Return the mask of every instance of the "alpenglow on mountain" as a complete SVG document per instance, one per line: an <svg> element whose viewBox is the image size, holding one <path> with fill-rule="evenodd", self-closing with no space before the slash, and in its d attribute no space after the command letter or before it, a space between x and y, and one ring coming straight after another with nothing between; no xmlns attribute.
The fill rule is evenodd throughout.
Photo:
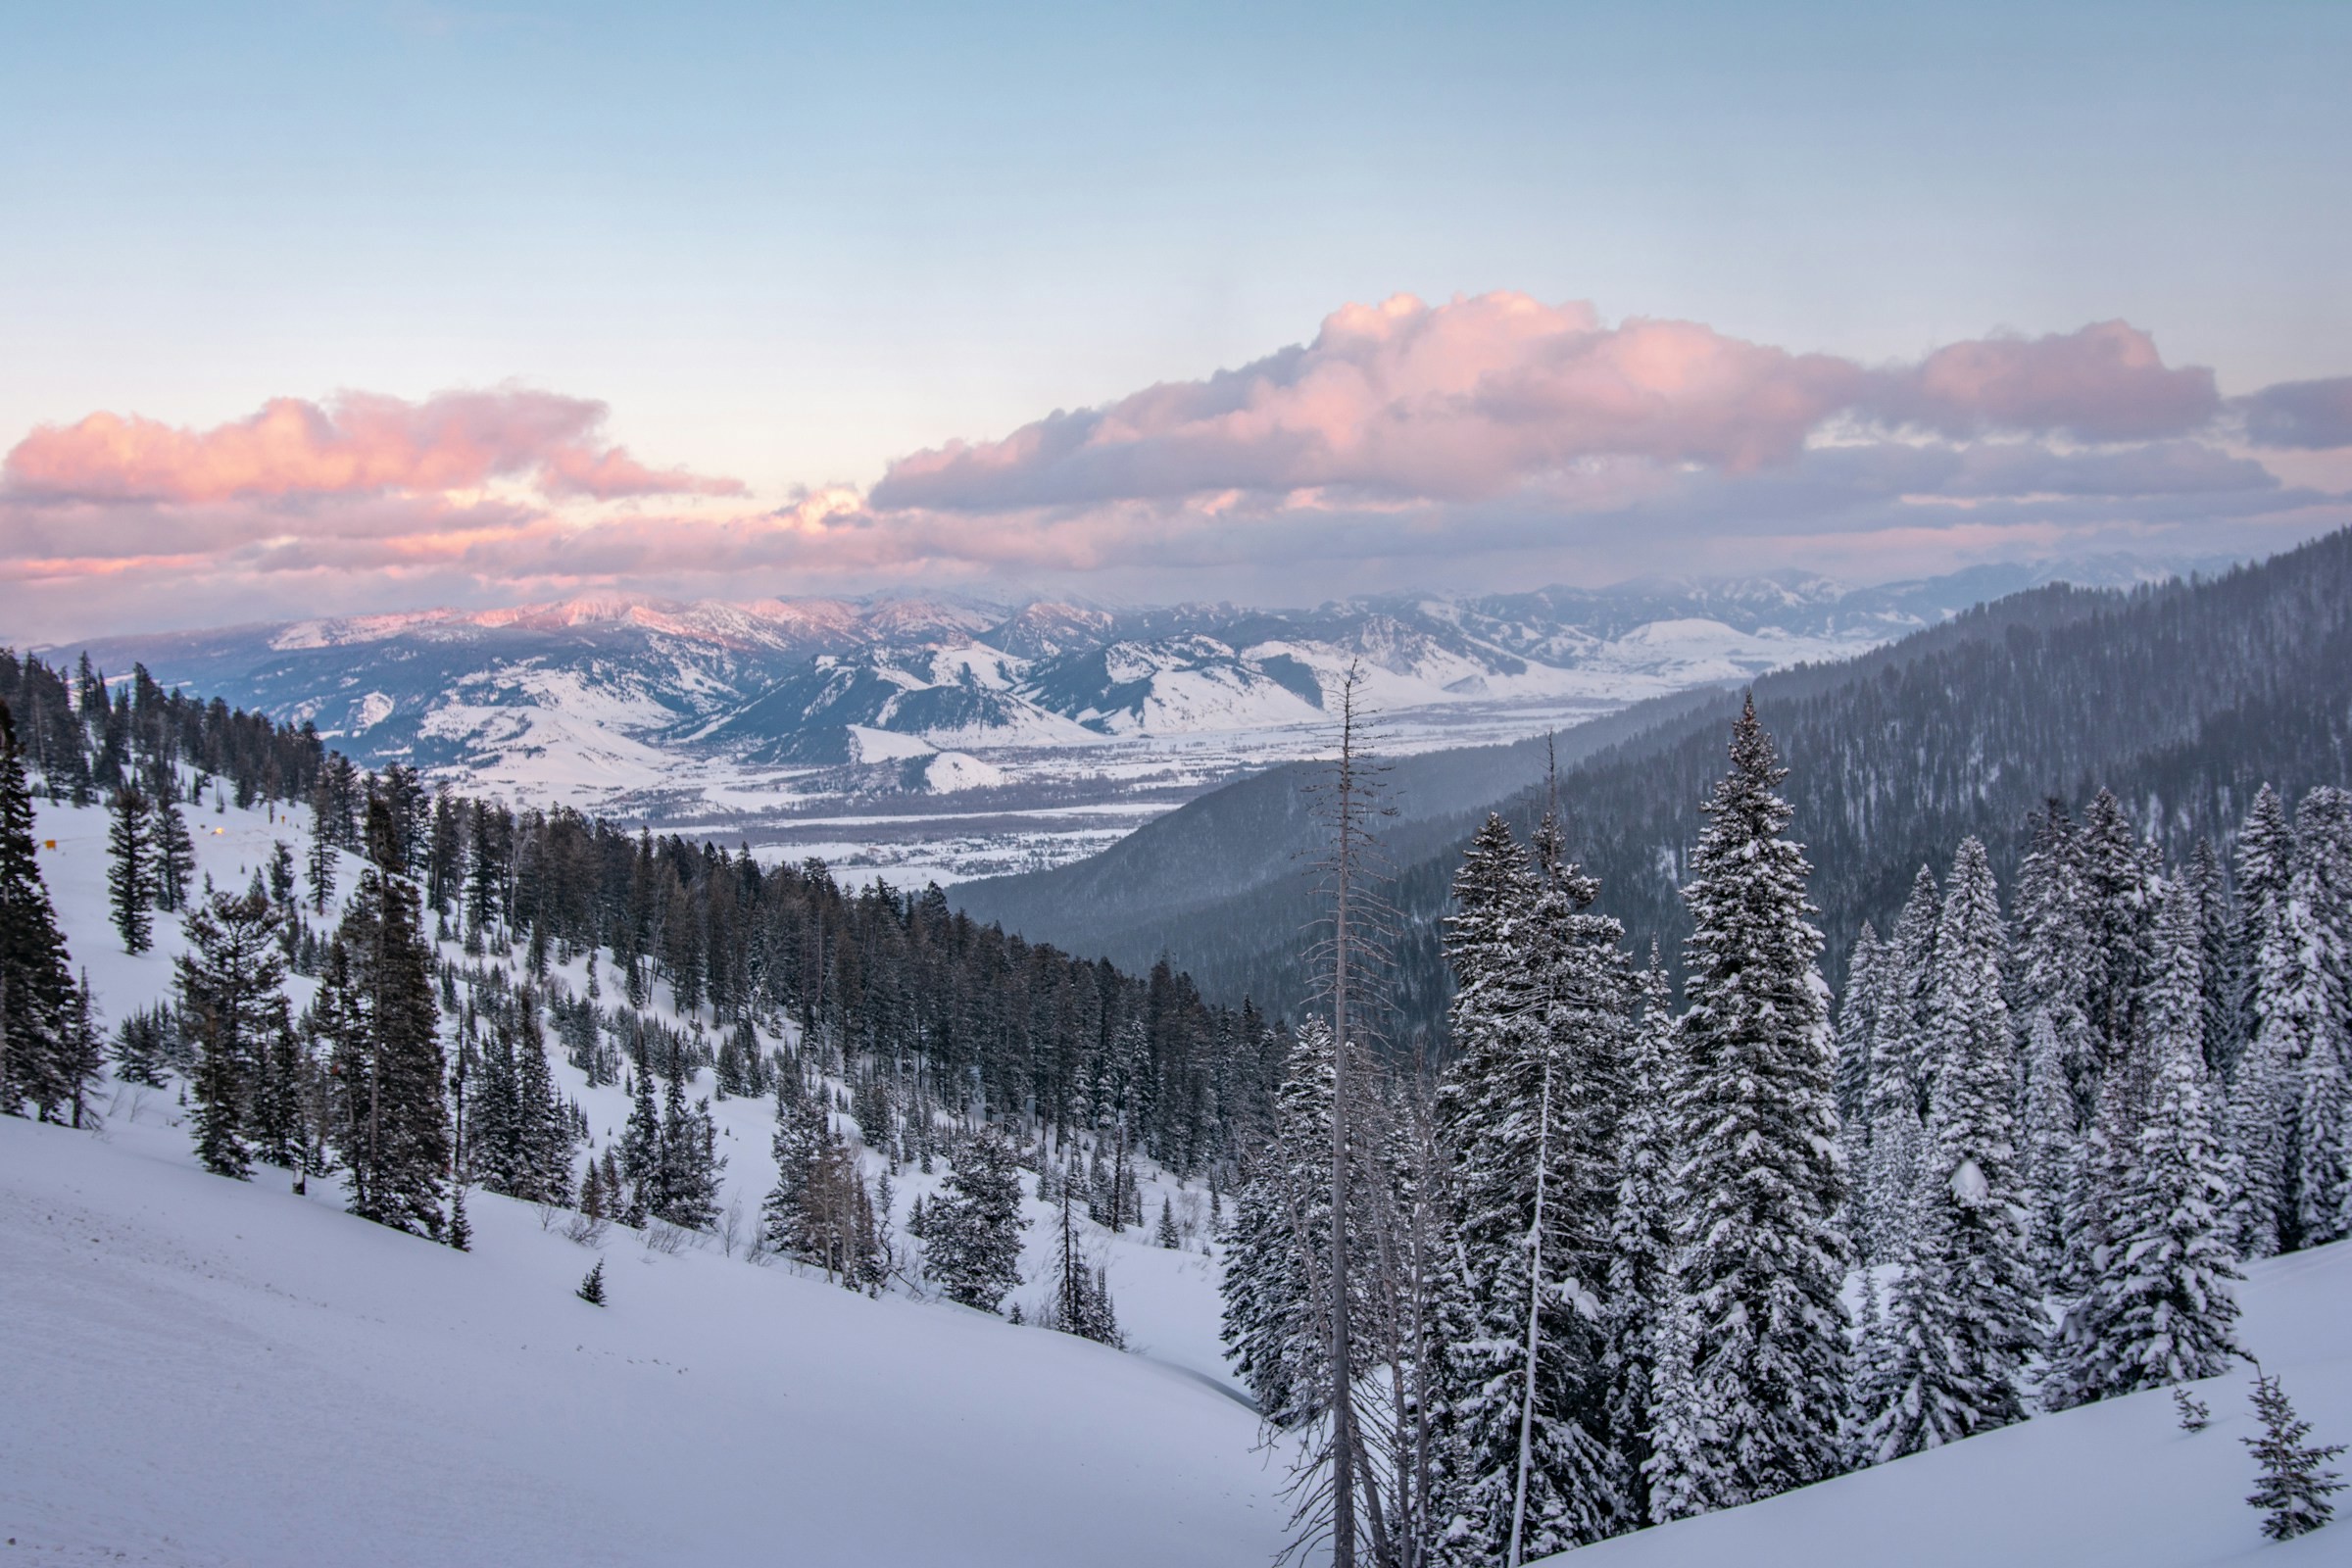
<svg viewBox="0 0 2352 1568"><path fill-rule="evenodd" d="M1357 661L1403 749L1518 738L1661 693L1855 653L2053 572L1997 566L1921 582L1860 589L1802 574L1704 584L1648 581L1595 591L1555 587L1511 596L1389 595L1296 611L1211 605L1114 610L1040 599L1011 605L936 596L680 603L619 593L516 609L382 614L93 641L79 646L112 677L143 662L157 679L315 726L330 743L368 764L401 761L467 787L567 800L584 808L667 820L752 815L816 799L961 796L1006 807L1117 791L1171 755L1189 758L1176 786L1187 790L1312 747L1325 721L1324 697ZM2145 574L2146 567L2103 562L2058 574L2095 582Z"/></svg>

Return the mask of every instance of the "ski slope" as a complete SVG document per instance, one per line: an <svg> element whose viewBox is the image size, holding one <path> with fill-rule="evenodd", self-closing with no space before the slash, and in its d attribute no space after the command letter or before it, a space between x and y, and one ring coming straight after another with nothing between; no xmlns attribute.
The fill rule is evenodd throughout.
<svg viewBox="0 0 2352 1568"><path fill-rule="evenodd" d="M285 1173L260 1166L249 1184L201 1172L175 1094L111 1085L97 1096L108 1125L96 1135L0 1117L0 1529L11 1562L200 1565L906 1563L1201 1565L1270 1561L1282 1539L1281 1477L1217 1353L1214 1260L1089 1227L1089 1251L1104 1260L1132 1354L932 1300L865 1298L710 1238L664 1254L620 1226L583 1248L532 1206L470 1190L473 1250L466 1254L348 1217L333 1180L295 1197ZM167 992L177 919L159 917L154 953L124 956L105 916L103 812L41 806L42 862L77 965L87 967L107 1025ZM303 816L190 808L202 873L239 889L277 838L306 843ZM727 1167L721 1202L741 1202L747 1230L773 1176L766 1101L714 1104ZM587 1109L600 1150L627 1113L618 1088L590 1089L557 1054L559 1083ZM1011 1298L1033 1311L1043 1289L1046 1207L1033 1201L1025 1283ZM571 1294L601 1254L611 1302L599 1310ZM946 1173L897 1176L897 1220ZM1145 1189L1148 1213L1185 1193L1156 1174ZM292 979L298 1009L313 983Z"/></svg>

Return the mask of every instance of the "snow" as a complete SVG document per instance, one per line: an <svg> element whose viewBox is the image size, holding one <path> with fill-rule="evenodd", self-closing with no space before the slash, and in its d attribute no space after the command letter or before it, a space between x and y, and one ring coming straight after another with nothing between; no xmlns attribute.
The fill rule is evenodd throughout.
<svg viewBox="0 0 2352 1568"><path fill-rule="evenodd" d="M847 726L856 746L859 761L867 763L928 756L935 750L929 743L918 736L862 725L852 724Z"/></svg>
<svg viewBox="0 0 2352 1568"><path fill-rule="evenodd" d="M925 767L925 785L928 790L943 794L971 789L1001 787L1008 781L1004 770L962 752L950 751L939 754Z"/></svg>
<svg viewBox="0 0 2352 1568"><path fill-rule="evenodd" d="M2267 1544L2244 1497L2253 1486L2256 1465L2238 1439L2257 1432L2249 1401L2252 1372L2242 1371L2190 1386L2213 1409L2214 1423L2200 1434L2180 1432L2170 1391L2158 1390L2053 1414L1750 1505L1604 1542L1551 1561L1583 1568L1690 1568L1726 1563L1747 1568L1981 1568L1986 1564L2064 1564L2068 1568L2195 1568L2253 1561L2284 1567L2352 1562L2352 1521L2344 1519L2293 1543ZM2240 1339L2283 1384L2321 1444L2352 1438L2352 1246L2339 1244L2247 1266Z"/></svg>
<svg viewBox="0 0 2352 1568"><path fill-rule="evenodd" d="M1281 1479L1217 1345L1216 1260L1086 1225L1090 1255L1104 1262L1132 1354L904 1294L872 1300L708 1237L666 1255L615 1226L601 1241L611 1304L600 1311L571 1296L595 1256L531 1206L469 1190L474 1248L466 1255L346 1216L332 1180L297 1198L280 1171L233 1184L199 1170L175 1094L118 1086L100 1093L108 1126L97 1135L0 1119L0 1521L24 1563L247 1564L848 1562L1217 1564L1269 1561L1282 1542ZM106 919L103 810L38 806L42 865L77 966L87 969L107 1024L168 991L179 922L160 917L153 952L125 956ZM239 889L276 842L308 843L306 812L190 808L201 873ZM774 1177L765 1100L714 1103L726 1170L721 1198L750 1223ZM604 1145L627 1114L618 1088L590 1088L559 1054L553 1067ZM1018 1303L1033 1317L1046 1290L1049 1209L1031 1199ZM1206 1198L1146 1165L1141 1186L1150 1220L1167 1197L1201 1235ZM897 1174L895 1223L947 1174ZM576 990L587 978L578 960L560 972ZM315 982L289 981L299 1008Z"/></svg>

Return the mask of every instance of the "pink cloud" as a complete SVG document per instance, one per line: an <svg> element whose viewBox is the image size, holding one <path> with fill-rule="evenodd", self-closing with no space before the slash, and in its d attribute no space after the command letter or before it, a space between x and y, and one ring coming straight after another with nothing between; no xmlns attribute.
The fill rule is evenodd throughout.
<svg viewBox="0 0 2352 1568"><path fill-rule="evenodd" d="M2036 434L2061 433L2097 442L2141 440L2183 433L2209 423L2222 408L2212 370L2199 367L2167 368L2149 335L2120 319L2037 338L1996 337L1958 343L1936 350L1915 368L1889 374L1870 410L1881 416L1961 437L1994 429Z"/></svg>
<svg viewBox="0 0 2352 1568"><path fill-rule="evenodd" d="M1838 416L1965 435L2000 431L2116 442L2187 432L2211 421L2220 407L2210 369L2165 367L2148 335L2119 321L2036 339L1993 338L1950 345L1916 366L1873 369L1848 360L1750 343L1696 322L1637 318L1607 328L1587 304L1548 306L1521 294L1494 293L1433 307L1401 294L1376 307L1348 306L1327 318L1314 341L1200 381L1161 384L1099 409L1055 414L996 442L953 443L898 462L873 491L875 505L982 511L1191 495L1223 490L1292 491L1330 486L1434 500L1504 495L1537 476L1595 459L1634 458L1742 472L1788 463Z"/></svg>
<svg viewBox="0 0 2352 1568"><path fill-rule="evenodd" d="M295 398L274 399L249 418L198 431L137 416L98 412L70 426L39 426L0 462L0 490L25 499L186 504L471 489L492 479L536 476L548 493L607 498L655 494L742 492L738 482L651 469L597 437L608 412L601 402L511 387L492 392L446 392L416 403L377 394L347 392L322 405Z"/></svg>

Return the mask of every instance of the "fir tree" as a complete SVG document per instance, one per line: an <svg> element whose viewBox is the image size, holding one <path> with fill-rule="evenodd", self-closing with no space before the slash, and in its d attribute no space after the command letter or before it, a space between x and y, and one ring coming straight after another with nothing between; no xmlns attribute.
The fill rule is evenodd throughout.
<svg viewBox="0 0 2352 1568"><path fill-rule="evenodd" d="M268 1051L290 1026L277 910L258 888L244 895L217 894L183 922L189 949L176 962L180 1012L194 1038L198 1058L193 1087L198 1152L207 1168L216 1174L243 1179L249 1171L256 1096L262 1087Z"/></svg>
<svg viewBox="0 0 2352 1568"><path fill-rule="evenodd" d="M1457 887L1463 910L1455 929L1474 934L1481 920L1495 933L1457 962L1468 999L1457 1011L1462 1046L1438 1094L1439 1136L1455 1155L1451 1186L1472 1328L1451 1346L1446 1417L1450 1457L1448 1550L1459 1563L1522 1560L1600 1538L1632 1519L1631 1481L1610 1431L1605 1295L1612 1260L1628 991L1616 921L1588 912L1598 886L1559 858L1557 820L1548 813L1540 827L1533 874L1524 874L1483 835Z"/></svg>
<svg viewBox="0 0 2352 1568"><path fill-rule="evenodd" d="M1654 943L1639 984L1640 1008L1626 1064L1626 1111L1620 1123L1616 1166L1620 1182L1607 1297L1609 1317L1610 1427L1628 1472L1636 1519L1650 1518L1647 1492L1658 1326L1673 1303L1672 1128L1667 1106L1676 1079L1672 1056L1675 1024L1668 983Z"/></svg>
<svg viewBox="0 0 2352 1568"><path fill-rule="evenodd" d="M607 1295L604 1280L604 1261L601 1256L574 1293L583 1301L602 1307L607 1303Z"/></svg>
<svg viewBox="0 0 2352 1568"><path fill-rule="evenodd" d="M16 1114L29 1102L39 1119L56 1120L72 1098L64 1063L74 987L65 944L38 865L33 831L33 811L12 718L6 706L0 704L0 1111Z"/></svg>
<svg viewBox="0 0 2352 1568"><path fill-rule="evenodd" d="M1173 1214L1171 1198L1163 1195L1162 1208L1154 1235L1154 1245L1167 1250L1181 1250L1182 1238Z"/></svg>
<svg viewBox="0 0 2352 1568"><path fill-rule="evenodd" d="M1020 1209L1022 1198L1014 1152L998 1132L985 1127L966 1140L956 1153L941 1197L926 1217L928 1271L949 1298L993 1313L1008 1292L1019 1285L1020 1235L1027 1222Z"/></svg>
<svg viewBox="0 0 2352 1568"><path fill-rule="evenodd" d="M2265 1429L2262 1437L2240 1439L2254 1453L2261 1465L2257 1490L2247 1497L2248 1504L2265 1512L2264 1535L2275 1541L2291 1540L2326 1526L2334 1509L2327 1496L2345 1488L2338 1473L2324 1467L2345 1451L2345 1445L2312 1445L2306 1442L2311 1428L2297 1414L2276 1376L2259 1374L2253 1399Z"/></svg>
<svg viewBox="0 0 2352 1568"><path fill-rule="evenodd" d="M660 1200L661 1123L655 1102L650 1066L641 1054L635 1065L632 1094L632 1107L622 1135L619 1153L621 1175L626 1183L627 1197L620 1208L621 1223L642 1229Z"/></svg>
<svg viewBox="0 0 2352 1568"><path fill-rule="evenodd" d="M151 857L148 824L149 806L144 796L126 784L115 791L111 804L113 817L109 834L110 863L108 880L110 903L115 925L127 953L140 954L152 945L152 917L157 896L157 877Z"/></svg>
<svg viewBox="0 0 2352 1568"><path fill-rule="evenodd" d="M2075 1125L2075 1098L2057 1029L2046 1006L2034 1010L2028 1032L2023 1139L2023 1177L2028 1244L2036 1278L2046 1290L2057 1283L2066 1250L2065 1213L2078 1152Z"/></svg>
<svg viewBox="0 0 2352 1568"><path fill-rule="evenodd" d="M1848 1251L1832 1219L1842 1202L1830 1033L1801 847L1781 837L1790 809L1776 790L1785 774L1748 700L1733 734L1730 770L1707 803L1708 825L1691 858L1695 877L1684 893L1694 922L1687 956L1689 1005L1678 1040L1681 1074L1674 1104L1683 1153L1676 1171L1679 1312L1690 1336L1690 1378L1672 1394L1685 1407L1660 1414L1691 1435L1687 1442L1660 1449L1652 1469L1653 1514L1662 1489L1675 1508L1734 1506L1834 1474L1840 1455L1848 1357L1846 1313L1839 1298Z"/></svg>
<svg viewBox="0 0 2352 1568"><path fill-rule="evenodd" d="M1837 1014L1838 1048L1836 1089L1841 1131L1841 1153L1849 1185L1843 1226L1858 1258L1866 1262L1876 1259L1871 1181L1871 1113L1873 1099L1873 1049L1880 992L1881 946L1872 925L1866 920L1858 933L1849 962L1846 986L1839 999Z"/></svg>
<svg viewBox="0 0 2352 1568"><path fill-rule="evenodd" d="M2289 891L2289 927L2305 947L2303 1005L2310 1007L2309 1029L2298 1032L2299 1053L2290 1062L2285 1215L2293 1246L2311 1247L2341 1239L2352 1216L2352 1131L2346 1127L2352 1088L2347 1080L2352 1025L2352 793L2325 786L2311 790L2297 808L2295 871Z"/></svg>
<svg viewBox="0 0 2352 1568"><path fill-rule="evenodd" d="M2238 1309L2226 1282L2239 1278L2227 1238L2227 1190L2208 1104L2202 1041L2201 944L2194 902L2180 888L2165 889L2152 942L2157 967L2134 1013L2149 1036L2142 1047L2154 1065L2142 1114L2109 1133L2131 1139L2131 1157L2113 1167L2095 1276L2068 1317L2052 1379L2053 1403L2076 1403L2219 1374L2238 1354L2232 1328Z"/></svg>
<svg viewBox="0 0 2352 1568"><path fill-rule="evenodd" d="M168 911L185 909L195 869L194 848L178 805L175 791L168 787L154 793L152 835L158 906Z"/></svg>
<svg viewBox="0 0 2352 1568"><path fill-rule="evenodd" d="M471 1233L465 1202L466 1185L461 1181L453 1184L450 1212L444 1238L448 1246L457 1250L466 1251L470 1250Z"/></svg>
<svg viewBox="0 0 2352 1568"><path fill-rule="evenodd" d="M442 1186L451 1158L449 1115L443 1088L445 1073L431 976L430 951L421 931L418 894L404 872L387 802L376 798L368 804L368 867L362 873L329 952L320 996L333 1002L323 1021L342 1094L341 1150L351 1173L351 1211L391 1227L438 1238L442 1228Z"/></svg>
<svg viewBox="0 0 2352 1568"><path fill-rule="evenodd" d="M1930 1029L1936 1059L1929 1150L1914 1196L1901 1275L1888 1304L1885 1331L1889 1351L1877 1371L1887 1383L1870 1392L1881 1404L1866 1413L1866 1454L1873 1463L1975 1435L2024 1417L2023 1369L2041 1342L2011 1105L2016 1064L2000 974L2005 943L1992 875L1982 842L1971 837L1958 850L1937 933Z"/></svg>

